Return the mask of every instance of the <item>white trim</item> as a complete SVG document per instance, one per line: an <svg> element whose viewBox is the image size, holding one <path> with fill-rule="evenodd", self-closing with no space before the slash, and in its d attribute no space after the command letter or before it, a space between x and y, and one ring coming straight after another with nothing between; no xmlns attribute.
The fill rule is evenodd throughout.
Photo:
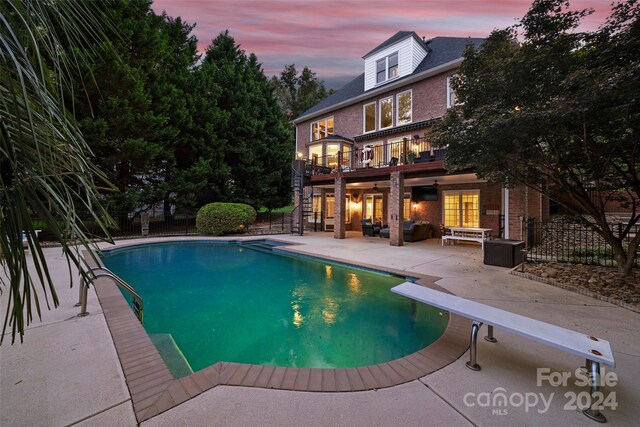
<svg viewBox="0 0 640 427"><path fill-rule="evenodd" d="M377 130L377 101L373 101L363 105L363 134L374 132ZM374 111L374 129L369 131L366 130L366 107L371 105L374 105L376 111Z"/></svg>
<svg viewBox="0 0 640 427"><path fill-rule="evenodd" d="M394 113L393 109L394 105L394 96L392 95L387 97L379 99L378 102L378 130L383 130L388 129L394 127ZM382 120L381 114L382 116L382 108L381 106L383 101L387 101L385 100L391 100L391 123L390 125L386 127L382 127L381 118Z"/></svg>
<svg viewBox="0 0 640 427"><path fill-rule="evenodd" d="M463 58L459 58L454 60L417 74L411 75L396 82L392 82L381 87L377 87L357 96L327 107L304 116L299 117L293 120L293 124L298 124L304 121L309 120L323 115L327 113L356 103L365 99L368 99L401 86L405 86L420 80L437 75L457 67L463 62Z"/></svg>
<svg viewBox="0 0 640 427"><path fill-rule="evenodd" d="M509 239L510 234L509 229L509 189L508 187L504 187L503 192L503 204L504 210L503 214L504 220L504 239Z"/></svg>
<svg viewBox="0 0 640 427"><path fill-rule="evenodd" d="M395 121L396 126L399 126L408 124L412 123L412 119L413 117L412 113L413 101L412 88L401 92L398 92L395 97L396 99L396 123ZM400 95L406 94L408 91L410 94L410 116L411 116L409 121L401 123L399 121L399 99Z"/></svg>
<svg viewBox="0 0 640 427"><path fill-rule="evenodd" d="M455 93L451 87L451 79L453 75L452 76L448 76L446 82L446 105L448 109L451 108L457 104L457 98L455 94ZM453 96L453 104L451 101Z"/></svg>

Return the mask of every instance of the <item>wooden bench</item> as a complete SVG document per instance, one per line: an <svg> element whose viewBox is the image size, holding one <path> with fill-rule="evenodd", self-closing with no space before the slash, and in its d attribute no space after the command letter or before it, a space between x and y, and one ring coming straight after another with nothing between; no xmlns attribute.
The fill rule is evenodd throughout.
<svg viewBox="0 0 640 427"><path fill-rule="evenodd" d="M473 320L470 339L470 360L465 364L469 369L480 370L480 366L476 362L476 351L477 335L482 324L486 323L488 327L488 334L484 339L490 342L498 342L493 336L493 327L497 327L581 357L586 359L586 366L591 379L591 389L592 403L600 381L600 363L611 367L615 366L612 350L608 341L554 325L438 291L410 282L405 282L391 289L392 292ZM594 420L605 423L606 419L597 408L592 408L590 404L588 409L583 410L584 414Z"/></svg>

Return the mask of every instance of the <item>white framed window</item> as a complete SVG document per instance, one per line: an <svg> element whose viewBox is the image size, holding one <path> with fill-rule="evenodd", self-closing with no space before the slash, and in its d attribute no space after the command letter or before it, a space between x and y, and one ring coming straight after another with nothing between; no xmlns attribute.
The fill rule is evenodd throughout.
<svg viewBox="0 0 640 427"><path fill-rule="evenodd" d="M363 106L363 133L371 132L376 130L376 108L377 104L375 101L370 103Z"/></svg>
<svg viewBox="0 0 640 427"><path fill-rule="evenodd" d="M412 119L412 90L406 90L408 91L401 92L396 95L396 109L397 113L396 118L396 126L404 124L411 123Z"/></svg>
<svg viewBox="0 0 640 427"><path fill-rule="evenodd" d="M459 191L443 191L443 215L445 227L461 227L478 228L480 216L479 190L463 190Z"/></svg>
<svg viewBox="0 0 640 427"><path fill-rule="evenodd" d="M342 145L338 143L336 144L326 144L327 163L326 166L332 169L337 169L338 165L338 153Z"/></svg>
<svg viewBox="0 0 640 427"><path fill-rule="evenodd" d="M326 214L326 219L334 219L335 215L335 195L332 193L328 193L325 198ZM345 197L345 223L351 223L351 194L346 194Z"/></svg>
<svg viewBox="0 0 640 427"><path fill-rule="evenodd" d="M416 219L412 217L411 210L412 206L411 197L411 193L404 193L403 202L403 220L408 220L412 219Z"/></svg>
<svg viewBox="0 0 640 427"><path fill-rule="evenodd" d="M412 204L411 201L411 193L404 193L403 198L403 220L406 221L413 219L411 213ZM390 216L389 210L387 213L389 218ZM389 205L388 209L392 208Z"/></svg>
<svg viewBox="0 0 640 427"><path fill-rule="evenodd" d="M395 78L399 76L398 59L398 51L388 56L377 61L376 62L376 84L379 84L391 79Z"/></svg>
<svg viewBox="0 0 640 427"><path fill-rule="evenodd" d="M451 108L457 104L457 99L454 91L451 85L451 81L453 77L454 76L449 76L448 78L447 76L446 87L446 96L447 108Z"/></svg>
<svg viewBox="0 0 640 427"><path fill-rule="evenodd" d="M326 137L333 134L334 130L334 117L332 116L310 123L310 141L315 141Z"/></svg>
<svg viewBox="0 0 640 427"><path fill-rule="evenodd" d="M321 221L322 209L322 196L319 194L314 194L312 198L312 212L310 217L309 218L309 222L319 222Z"/></svg>
<svg viewBox="0 0 640 427"><path fill-rule="evenodd" d="M393 125L393 96L381 99L379 102L379 128L380 130L392 127Z"/></svg>
<svg viewBox="0 0 640 427"><path fill-rule="evenodd" d="M308 151L309 149L309 158L311 161L313 165L320 165L323 161L323 147L322 143L320 143L309 146Z"/></svg>

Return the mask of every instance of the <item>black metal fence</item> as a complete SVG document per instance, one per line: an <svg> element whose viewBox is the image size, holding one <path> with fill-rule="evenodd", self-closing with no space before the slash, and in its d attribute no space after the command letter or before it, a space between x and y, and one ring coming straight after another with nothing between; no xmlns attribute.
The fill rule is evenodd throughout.
<svg viewBox="0 0 640 427"><path fill-rule="evenodd" d="M614 254L610 245L593 229L572 219L560 218L545 222L536 221L535 218L529 218L524 221L524 226L526 239L527 261L553 261L608 266L615 266ZM640 225L636 224L623 240L623 246L627 248L631 240L640 230ZM627 224L621 222L608 224L616 236L621 236ZM635 266L640 268L640 254L636 250L635 257Z"/></svg>
<svg viewBox="0 0 640 427"><path fill-rule="evenodd" d="M188 211L174 211L170 216L158 211L143 213L119 212L109 212L117 225L109 228L109 234L114 238L123 238L147 236L157 236L188 235L197 233L195 224L196 212ZM54 241L55 237L50 225L35 217L33 223L36 229L40 229L39 240L43 242ZM94 238L104 238L105 234L97 225L89 214L81 220L88 236Z"/></svg>
<svg viewBox="0 0 640 427"><path fill-rule="evenodd" d="M249 227L248 233L253 234L263 234L284 233L288 233L290 230L292 213L288 212L265 212L261 213L258 213L255 224Z"/></svg>
<svg viewBox="0 0 640 427"><path fill-rule="evenodd" d="M196 211L176 211L170 215L166 215L162 212L155 211L146 213L110 212L117 225L108 229L111 237L117 239L150 236L181 236L198 234L196 227ZM290 213L267 213L258 213L256 222L247 229L247 234L269 234L289 232L291 217ZM50 242L55 241L55 235L49 226L43 221L37 218L32 219L35 228L40 230L39 237L40 242ZM90 238L105 238L104 233L95 223L92 217L88 214L82 222Z"/></svg>

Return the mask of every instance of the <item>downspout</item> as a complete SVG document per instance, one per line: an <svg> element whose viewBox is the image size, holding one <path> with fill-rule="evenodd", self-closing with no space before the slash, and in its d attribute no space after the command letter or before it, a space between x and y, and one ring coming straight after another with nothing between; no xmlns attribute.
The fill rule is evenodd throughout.
<svg viewBox="0 0 640 427"><path fill-rule="evenodd" d="M503 206L504 228L504 238L509 240L509 191L508 187L504 187L502 197L503 195Z"/></svg>

